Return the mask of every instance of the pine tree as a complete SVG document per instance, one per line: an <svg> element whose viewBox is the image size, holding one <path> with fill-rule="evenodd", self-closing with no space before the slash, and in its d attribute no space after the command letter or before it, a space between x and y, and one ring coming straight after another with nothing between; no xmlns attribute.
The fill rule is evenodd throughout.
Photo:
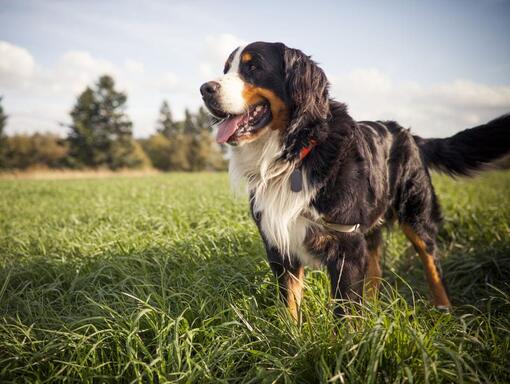
<svg viewBox="0 0 510 384"><path fill-rule="evenodd" d="M194 135L199 132L197 132L197 128L195 124L195 121L194 117L190 111L186 108L185 111L185 116L183 124L184 133L188 135Z"/></svg>
<svg viewBox="0 0 510 384"><path fill-rule="evenodd" d="M163 102L160 111L157 128L158 133L143 141L144 148L156 168L167 171L190 171L213 170L223 170L226 166L226 162L218 146L213 140L210 117L203 107L195 114L186 109L183 121L173 121L167 102Z"/></svg>
<svg viewBox="0 0 510 384"><path fill-rule="evenodd" d="M201 157L201 149L200 140L198 136L199 132L195 124L195 118L188 109L185 109L185 116L183 124L184 126L184 134L188 137L189 143L187 155L189 166L191 171L196 171L200 170L204 168L203 164L203 160Z"/></svg>
<svg viewBox="0 0 510 384"><path fill-rule="evenodd" d="M7 141L6 143L6 138L4 134L4 130L6 125L7 120L7 116L4 112L2 105L2 101L3 97L0 97L0 168L3 168L5 165L5 156Z"/></svg>
<svg viewBox="0 0 510 384"><path fill-rule="evenodd" d="M94 88L87 87L79 96L71 114L73 122L69 127L70 131L68 138L71 158L77 166L98 167L104 166L114 169L140 166L142 161L137 154L132 136L132 123L125 112L127 98L126 94L115 90L114 80L108 75L100 77Z"/></svg>
<svg viewBox="0 0 510 384"><path fill-rule="evenodd" d="M178 123L174 122L173 117L171 110L167 101L165 100L160 107L158 123L157 124L157 131L166 137L170 138L174 135L180 133L180 127Z"/></svg>
<svg viewBox="0 0 510 384"><path fill-rule="evenodd" d="M207 112L204 107L200 106L198 110L195 120L196 125L199 131L207 131L211 133L212 131L212 123L211 116Z"/></svg>
<svg viewBox="0 0 510 384"><path fill-rule="evenodd" d="M189 113L190 127L192 121L193 131L191 138L189 154L189 162L192 171L215 170L224 169L226 163L218 145L214 141L212 135L211 120L209 115L203 107L200 107L197 113L193 116Z"/></svg>
<svg viewBox="0 0 510 384"><path fill-rule="evenodd" d="M0 139L3 138L4 134L4 129L6 125L7 119L7 115L5 115L2 105L2 103L3 97L0 97Z"/></svg>
<svg viewBox="0 0 510 384"><path fill-rule="evenodd" d="M187 153L189 149L189 137L184 133L185 121L174 121L171 111L167 102L163 101L160 110L157 125L157 133L153 135L148 139L144 141L144 148L150 159L154 167L166 171L189 171L190 167Z"/></svg>

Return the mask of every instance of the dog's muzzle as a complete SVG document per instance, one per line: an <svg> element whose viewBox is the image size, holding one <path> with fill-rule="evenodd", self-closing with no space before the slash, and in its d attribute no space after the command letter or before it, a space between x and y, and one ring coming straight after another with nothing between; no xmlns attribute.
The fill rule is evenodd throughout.
<svg viewBox="0 0 510 384"><path fill-rule="evenodd" d="M215 81L210 81L203 84L200 88L201 95L204 102L207 108L216 116L220 118L223 118L227 116L227 114L221 110L218 101L218 96L221 85Z"/></svg>

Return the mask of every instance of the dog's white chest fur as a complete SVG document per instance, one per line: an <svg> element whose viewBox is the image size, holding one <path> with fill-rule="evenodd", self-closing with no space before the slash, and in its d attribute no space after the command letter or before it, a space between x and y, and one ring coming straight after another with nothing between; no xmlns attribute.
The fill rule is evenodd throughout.
<svg viewBox="0 0 510 384"><path fill-rule="evenodd" d="M309 210L309 204L315 193L307 181L307 174L303 171L303 189L299 192L292 192L290 188L290 176L295 167L292 163L276 161L281 153L278 137L278 132L269 131L260 139L233 149L229 168L231 179L234 185L238 185L241 180L246 179L254 210L260 214L261 219L260 223L261 229L268 243L278 249L284 257L296 257L306 264L314 264L304 244L309 221L301 215Z"/></svg>

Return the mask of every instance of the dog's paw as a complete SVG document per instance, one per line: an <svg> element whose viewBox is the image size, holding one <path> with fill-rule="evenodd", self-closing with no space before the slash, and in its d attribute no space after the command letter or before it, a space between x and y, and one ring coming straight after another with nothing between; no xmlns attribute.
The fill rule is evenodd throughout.
<svg viewBox="0 0 510 384"><path fill-rule="evenodd" d="M452 307L450 306L439 305L435 306L436 309L437 310L442 313L449 314L451 313L452 309Z"/></svg>

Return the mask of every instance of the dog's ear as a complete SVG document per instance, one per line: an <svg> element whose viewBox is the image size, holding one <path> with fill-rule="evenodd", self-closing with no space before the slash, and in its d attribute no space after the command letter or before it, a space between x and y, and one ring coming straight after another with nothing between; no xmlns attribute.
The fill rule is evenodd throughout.
<svg viewBox="0 0 510 384"><path fill-rule="evenodd" d="M320 142L327 136L327 120L330 114L328 86L327 77L321 68L308 56L299 50L284 47L284 75L286 91L290 107L289 124L284 138L282 158L289 161L298 158L301 149L313 140Z"/></svg>
<svg viewBox="0 0 510 384"><path fill-rule="evenodd" d="M307 125L319 124L327 119L329 112L329 100L328 89L329 85L325 74L321 68L308 56L299 50L285 47L284 52L284 70L285 82L287 94L290 99L291 108L289 128L290 133Z"/></svg>

